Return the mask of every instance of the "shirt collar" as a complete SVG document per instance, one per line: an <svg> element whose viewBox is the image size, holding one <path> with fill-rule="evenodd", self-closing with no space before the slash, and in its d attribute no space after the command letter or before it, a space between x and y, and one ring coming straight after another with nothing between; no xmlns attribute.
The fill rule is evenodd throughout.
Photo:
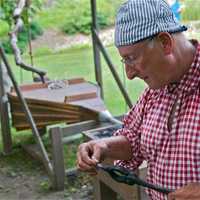
<svg viewBox="0 0 200 200"><path fill-rule="evenodd" d="M178 93L176 94L184 93L188 94L189 93L197 88L200 82L200 44L195 40L193 40L191 41L196 48L196 52L193 61L189 70L183 77L179 83L174 83L167 86L166 87L167 92L172 93Z"/></svg>

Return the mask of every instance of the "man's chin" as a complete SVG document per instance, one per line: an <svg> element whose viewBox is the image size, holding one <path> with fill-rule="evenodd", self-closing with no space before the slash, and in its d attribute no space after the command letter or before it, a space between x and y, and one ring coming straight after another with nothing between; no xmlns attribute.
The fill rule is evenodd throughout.
<svg viewBox="0 0 200 200"><path fill-rule="evenodd" d="M159 89L161 89L165 87L167 85L155 84L148 84L147 82L147 84L149 88L154 90Z"/></svg>

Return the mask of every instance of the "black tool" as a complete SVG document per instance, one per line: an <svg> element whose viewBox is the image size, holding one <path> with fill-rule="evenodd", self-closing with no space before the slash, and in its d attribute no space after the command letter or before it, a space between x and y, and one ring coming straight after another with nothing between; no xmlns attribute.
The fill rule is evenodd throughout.
<svg viewBox="0 0 200 200"><path fill-rule="evenodd" d="M130 185L134 185L135 184L152 189L165 194L170 194L168 193L173 192L173 190L168 189L152 184L145 181L139 178L136 174L129 170L118 166L105 165L99 164L97 165L97 169L100 169L108 173L114 180L118 182L123 183Z"/></svg>

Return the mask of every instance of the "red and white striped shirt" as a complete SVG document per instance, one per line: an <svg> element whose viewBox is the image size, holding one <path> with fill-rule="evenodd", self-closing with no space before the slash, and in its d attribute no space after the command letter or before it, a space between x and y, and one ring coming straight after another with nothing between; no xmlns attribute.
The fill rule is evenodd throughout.
<svg viewBox="0 0 200 200"><path fill-rule="evenodd" d="M147 177L147 181L154 184L170 189L177 189L191 182L200 182L200 44L196 44L196 54L192 64L189 70L178 84L174 84L158 90L146 89L142 96L136 104L124 118L124 127L116 132L115 135L123 135L127 137L131 144L133 152L132 159L128 161L117 161L117 164L130 169L135 170L145 159L148 164ZM152 190L147 190L149 197L154 200L162 200L167 199L167 196ZM176 106L174 116L172 123L171 129L168 128L168 121L173 106L176 101Z"/></svg>

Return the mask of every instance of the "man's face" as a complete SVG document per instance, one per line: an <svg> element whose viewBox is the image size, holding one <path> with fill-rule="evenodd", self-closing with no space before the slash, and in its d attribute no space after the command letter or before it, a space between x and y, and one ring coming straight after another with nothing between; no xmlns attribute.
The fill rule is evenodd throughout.
<svg viewBox="0 0 200 200"><path fill-rule="evenodd" d="M170 76L169 78L170 71L168 65L166 65L166 57L164 53L160 47L156 43L156 41L148 39L147 40L137 43L133 45L126 46L122 46L118 48L119 54L120 54L125 65L126 74L128 78L128 79L132 79L136 77L137 77L143 80L147 83L150 88L155 89L161 88L170 83Z"/></svg>

